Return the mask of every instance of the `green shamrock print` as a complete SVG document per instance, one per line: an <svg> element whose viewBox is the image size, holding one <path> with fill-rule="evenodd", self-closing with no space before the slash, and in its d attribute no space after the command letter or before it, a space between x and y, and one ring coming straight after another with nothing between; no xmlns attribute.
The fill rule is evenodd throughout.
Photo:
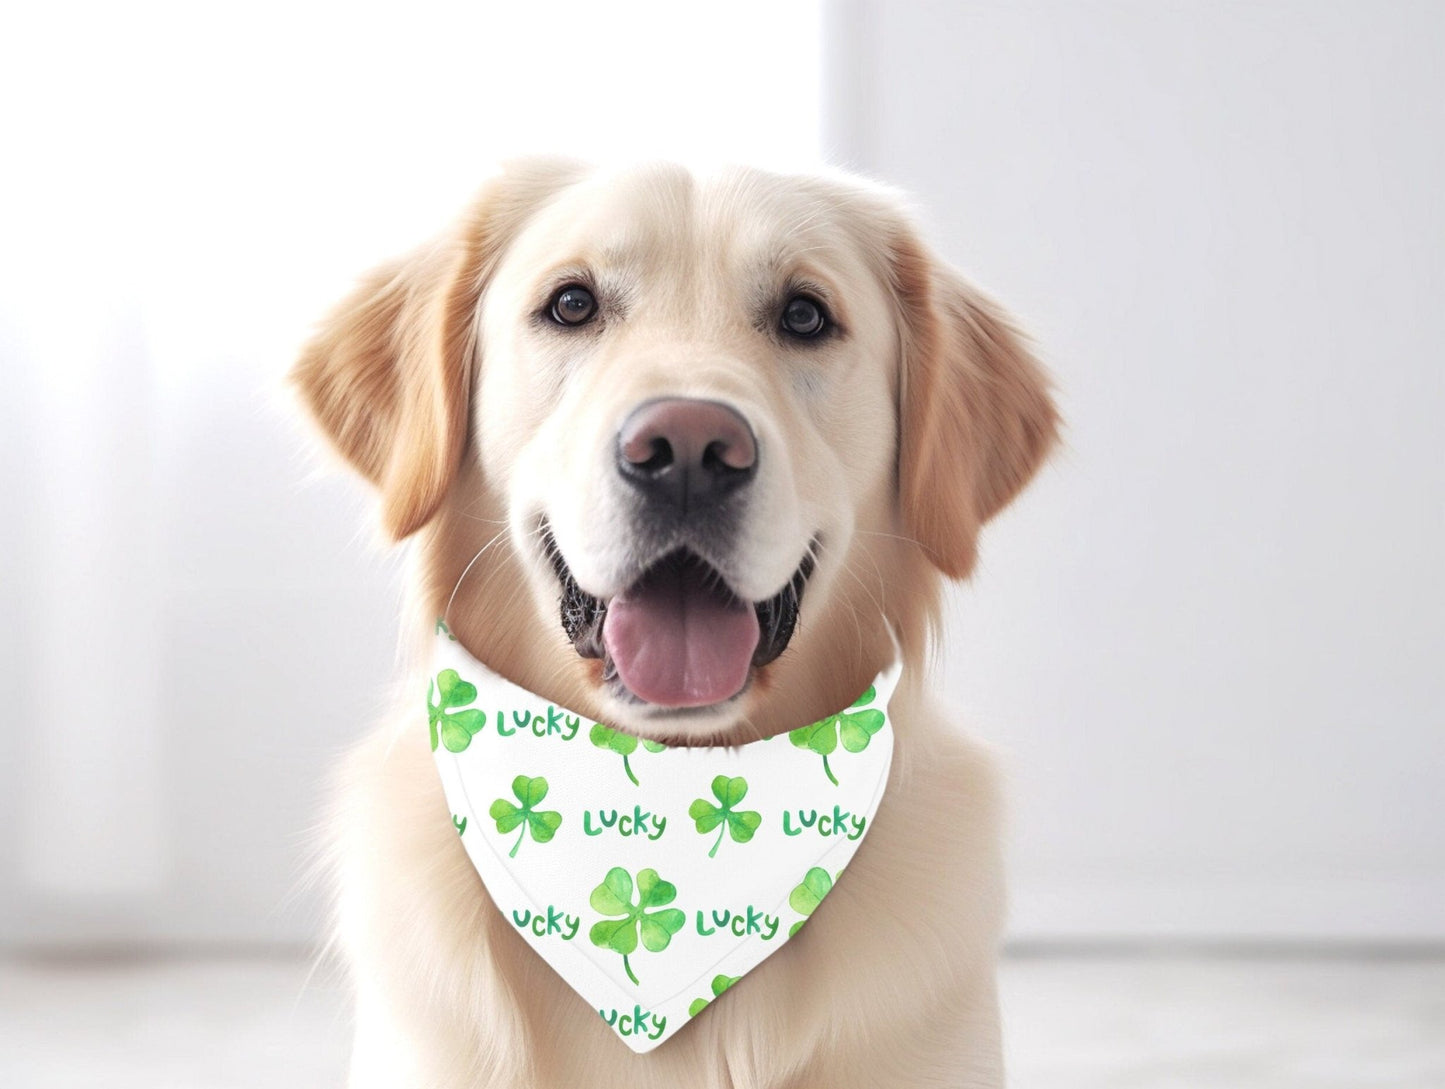
<svg viewBox="0 0 1445 1089"><path fill-rule="evenodd" d="M720 974L714 977L711 983L712 997L718 997L743 977L731 977ZM697 998L689 1005L688 1012L690 1018L695 1017L710 1003L711 998Z"/></svg>
<svg viewBox="0 0 1445 1089"><path fill-rule="evenodd" d="M703 798L695 799L688 808L688 816L695 821L698 833L705 834L721 825L717 839L708 853L708 857L714 857L726 832L730 834L735 842L748 843L763 821L758 811L735 811L747 793L748 785L744 778L719 775L712 780L711 789L720 804L716 807Z"/></svg>
<svg viewBox="0 0 1445 1089"><path fill-rule="evenodd" d="M806 917L794 923L789 930L789 937L795 935L803 926L809 917L833 887L833 883L826 871L818 867L808 869L802 882L791 891L788 904L797 912Z"/></svg>
<svg viewBox="0 0 1445 1089"><path fill-rule="evenodd" d="M593 725L589 734L589 739L594 746L603 749L609 749L623 757L624 769L628 777L634 785L640 785L627 758L636 751L639 741L647 751L656 753L664 750L667 746L658 742L642 739L615 730L599 723Z"/></svg>
<svg viewBox="0 0 1445 1089"><path fill-rule="evenodd" d="M623 916L619 919L606 919L593 924L588 936L595 946L622 954L624 970L635 985L639 982L630 965L629 955L636 950L640 934L642 946L651 952L660 952L667 948L673 935L684 926L686 915L676 907L650 912L647 908L661 908L675 899L677 892L675 885L661 879L656 869L642 869L637 876L638 903L632 904L633 882L627 869L615 867L607 872L603 882L592 891L589 902L593 909L604 916Z"/></svg>
<svg viewBox="0 0 1445 1089"><path fill-rule="evenodd" d="M847 752L856 753L866 749L872 736L882 728L886 718L882 710L874 708L859 710L875 699L875 688L871 685L848 709L807 726L791 731L788 736L794 746L812 751L822 756L825 774L834 785L839 785L828 762L828 755L834 752L841 738L842 746Z"/></svg>
<svg viewBox="0 0 1445 1089"><path fill-rule="evenodd" d="M534 808L541 803L550 788L545 777L530 778L519 774L512 782L512 791L521 804L520 808L504 798L496 799L489 808L489 815L495 821L499 834L506 834L521 826L521 830L508 856L514 858L529 828L535 842L546 843L552 839L562 822L562 813L555 811L539 811Z"/></svg>
<svg viewBox="0 0 1445 1089"><path fill-rule="evenodd" d="M480 709L454 710L476 701L478 694L476 686L462 679L454 669L446 669L439 673L434 682L429 682L427 701L429 721L431 751L436 751L439 741L450 752L459 753L467 749L473 736L486 725L486 713Z"/></svg>

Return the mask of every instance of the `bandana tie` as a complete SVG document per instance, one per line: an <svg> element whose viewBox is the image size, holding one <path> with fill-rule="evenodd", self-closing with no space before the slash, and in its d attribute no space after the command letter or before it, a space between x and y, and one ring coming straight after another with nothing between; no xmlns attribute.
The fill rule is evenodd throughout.
<svg viewBox="0 0 1445 1089"><path fill-rule="evenodd" d="M584 718L506 680L472 658L438 620L437 655L427 694L430 740L455 827L477 872L503 916L634 1052L647 1052L666 1040L796 933L832 889L867 834L884 792L894 747L887 706L901 673L901 661L886 669L852 705L819 721L771 738L728 748L666 747Z"/></svg>

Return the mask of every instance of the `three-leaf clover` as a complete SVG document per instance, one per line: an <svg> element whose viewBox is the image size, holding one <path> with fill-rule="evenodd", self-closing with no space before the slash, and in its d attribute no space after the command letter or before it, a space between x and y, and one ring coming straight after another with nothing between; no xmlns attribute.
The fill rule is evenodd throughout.
<svg viewBox="0 0 1445 1089"><path fill-rule="evenodd" d="M530 778L520 774L512 782L512 792L521 804L520 808L506 799L498 798L490 806L489 815L496 822L498 833L505 834L521 826L521 830L508 855L514 858L529 827L533 838L537 843L547 843L552 839L562 822L562 813L555 811L539 811L535 809L546 796L549 786L544 777Z"/></svg>
<svg viewBox="0 0 1445 1089"><path fill-rule="evenodd" d="M659 952L667 948L671 938L685 924L685 914L675 907L651 912L647 908L661 908L675 899L677 892L675 885L661 879L656 869L642 869L637 876L638 903L632 904L633 882L627 869L615 867L607 872L603 882L592 891L589 902L594 910L605 916L623 916L619 919L606 919L593 924L588 936L595 946L622 954L624 970L635 985L639 982L632 970L628 958L637 948L640 933L641 943L649 952Z"/></svg>
<svg viewBox="0 0 1445 1089"><path fill-rule="evenodd" d="M720 974L714 977L711 983L712 997L717 998L742 977L731 977ZM710 1002L711 998L697 998L689 1006L688 1011L689 1017L696 1017Z"/></svg>
<svg viewBox="0 0 1445 1089"><path fill-rule="evenodd" d="M626 734L599 723L590 728L589 738L592 744L601 749L609 749L623 757L624 768L628 777L634 785L640 785L627 758L635 751L640 740L645 749L650 752L661 752L666 748L665 744Z"/></svg>
<svg viewBox="0 0 1445 1089"><path fill-rule="evenodd" d="M833 881L825 870L819 867L812 867L807 872L802 882L791 891L788 904L797 912L806 917L794 923L789 929L789 937L794 936L833 887Z"/></svg>
<svg viewBox="0 0 1445 1089"><path fill-rule="evenodd" d="M446 669L439 673L434 681L429 683L427 700L431 750L436 751L439 741L449 752L460 753L468 747L473 736L485 726L486 713L480 709L452 710L474 702L478 694L475 685L461 679L456 670Z"/></svg>
<svg viewBox="0 0 1445 1089"><path fill-rule="evenodd" d="M716 807L703 798L695 799L688 808L688 816L695 821L697 832L704 834L722 825L717 838L708 854L710 858L715 856L725 833L730 834L735 842L748 843L762 822L761 814L756 811L735 811L747 793L748 785L744 778L719 775L712 780L711 789L720 804Z"/></svg>
<svg viewBox="0 0 1445 1089"><path fill-rule="evenodd" d="M812 750L822 756L825 773L834 786L839 784L828 763L828 755L836 749L840 739L845 750L853 754L864 750L873 736L881 729L885 721L884 711L874 708L862 709L875 698L875 688L871 685L849 708L810 725L791 731L788 737L795 747Z"/></svg>

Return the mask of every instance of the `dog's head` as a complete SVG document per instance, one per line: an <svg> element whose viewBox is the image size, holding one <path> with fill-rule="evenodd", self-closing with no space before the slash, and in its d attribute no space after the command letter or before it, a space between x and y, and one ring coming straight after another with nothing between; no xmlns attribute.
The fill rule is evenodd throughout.
<svg viewBox="0 0 1445 1089"><path fill-rule="evenodd" d="M937 574L960 579L972 569L979 527L1027 482L1054 439L1055 416L1041 372L1005 314L928 252L889 193L855 179L783 177L745 169L701 176L663 164L614 173L536 159L503 169L446 237L374 275L329 320L292 373L304 399L338 450L380 489L385 527L398 539L422 532L426 611L451 617L453 630L474 653L520 683L625 728L675 741L735 739L805 722L849 701L890 654L885 618L914 650L935 607Z"/></svg>

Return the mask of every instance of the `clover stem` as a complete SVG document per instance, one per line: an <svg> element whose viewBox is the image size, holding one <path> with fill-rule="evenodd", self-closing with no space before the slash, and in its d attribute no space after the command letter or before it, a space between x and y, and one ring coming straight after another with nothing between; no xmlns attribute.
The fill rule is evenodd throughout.
<svg viewBox="0 0 1445 1089"><path fill-rule="evenodd" d="M509 853L509 857L514 858L518 850L525 835L528 823L524 818L521 826L517 840Z"/></svg>
<svg viewBox="0 0 1445 1089"><path fill-rule="evenodd" d="M639 981L632 971L627 955L625 953L622 958L625 971L631 981L636 985L640 985Z"/></svg>
<svg viewBox="0 0 1445 1089"><path fill-rule="evenodd" d="M639 782L632 770L629 763L628 756L623 754L624 768L628 777L635 786L640 786Z"/></svg>
<svg viewBox="0 0 1445 1089"><path fill-rule="evenodd" d="M435 752L439 744L438 730L436 720L429 721L430 741L430 745L431 751Z"/></svg>
<svg viewBox="0 0 1445 1089"><path fill-rule="evenodd" d="M727 823L725 819L719 829L719 834L709 853L708 857L715 857L716 852L720 846L725 832L727 828Z"/></svg>
<svg viewBox="0 0 1445 1089"><path fill-rule="evenodd" d="M840 784L832 772L829 764L827 755L823 755L822 757L824 769L829 780L836 786Z"/></svg>

